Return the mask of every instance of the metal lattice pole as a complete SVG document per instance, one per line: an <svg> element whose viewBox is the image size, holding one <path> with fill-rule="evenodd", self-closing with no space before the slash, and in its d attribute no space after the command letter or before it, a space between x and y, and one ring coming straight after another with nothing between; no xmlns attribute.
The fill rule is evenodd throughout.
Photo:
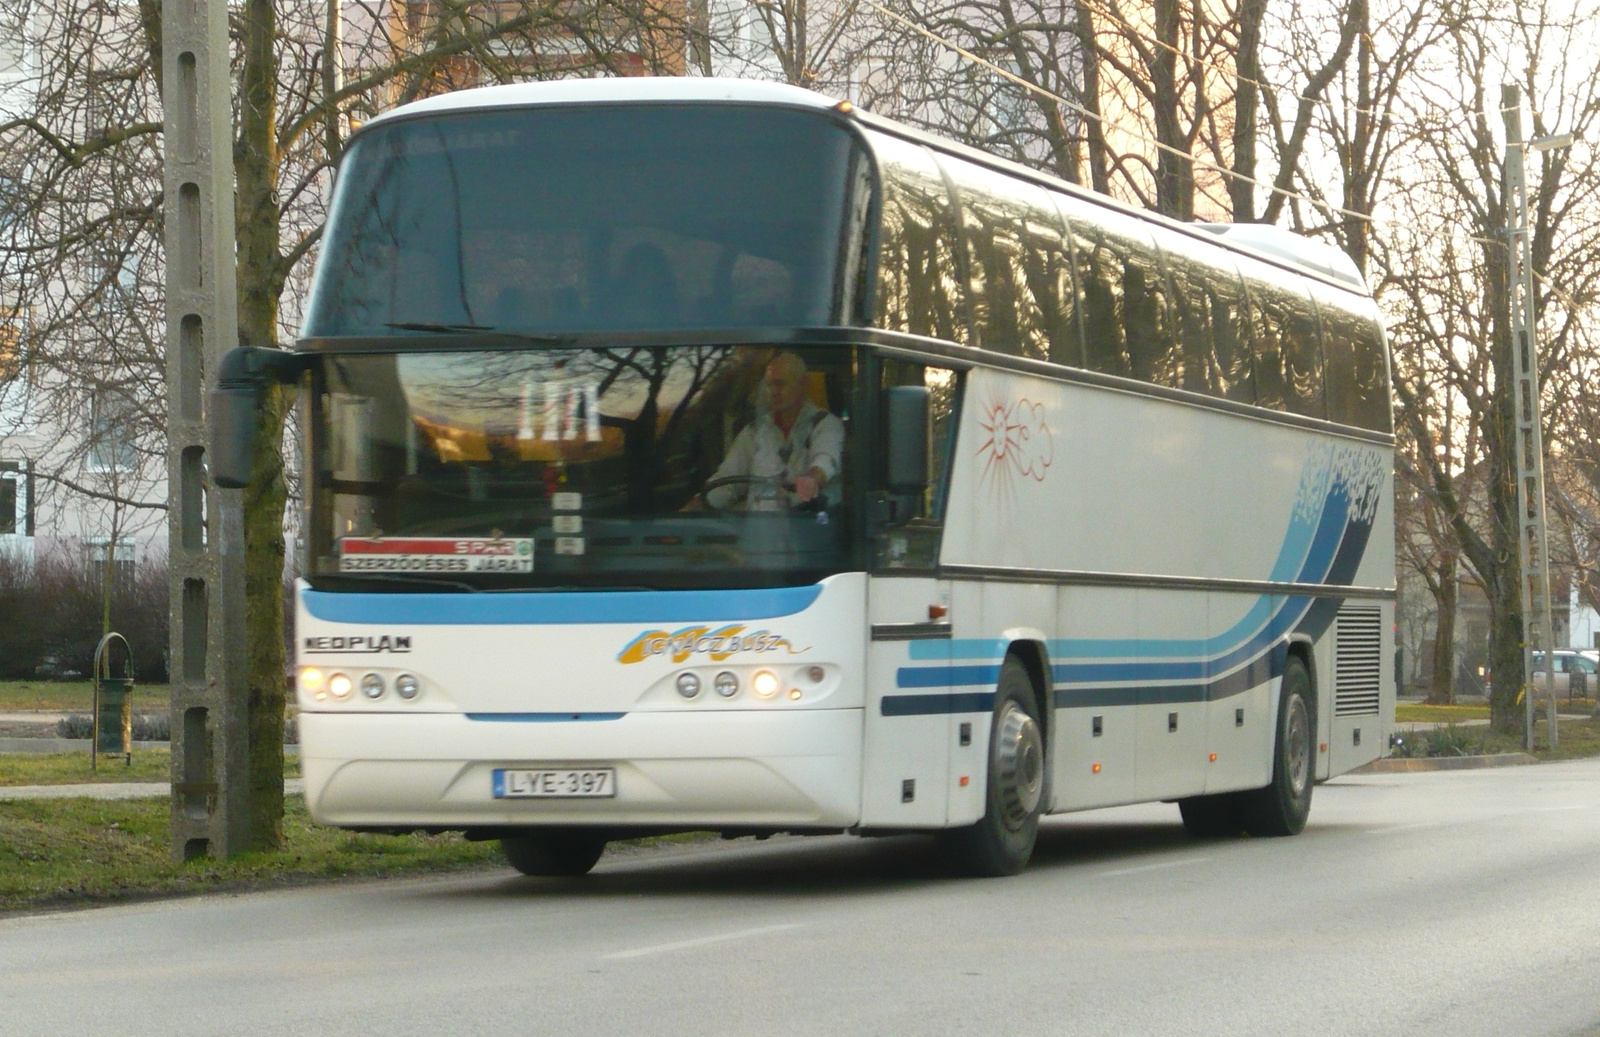
<svg viewBox="0 0 1600 1037"><path fill-rule="evenodd" d="M1534 651L1543 653L1549 708L1549 740L1552 750L1557 744L1557 714L1554 684L1554 657L1542 455L1542 433L1530 229L1528 225L1525 174L1525 144L1522 133L1520 88L1507 84L1502 91L1502 111L1507 137L1505 165L1511 341L1517 435L1515 444L1518 500L1518 533L1522 591L1525 725L1524 747L1532 750L1535 712Z"/></svg>
<svg viewBox="0 0 1600 1037"><path fill-rule="evenodd" d="M162 4L164 143L164 239L166 251L169 549L171 602L170 669L172 736L172 852L178 861L237 853L248 844L248 729L246 721L243 525L240 493L209 486L206 473L205 382L224 351L237 343L228 10L226 0Z"/></svg>

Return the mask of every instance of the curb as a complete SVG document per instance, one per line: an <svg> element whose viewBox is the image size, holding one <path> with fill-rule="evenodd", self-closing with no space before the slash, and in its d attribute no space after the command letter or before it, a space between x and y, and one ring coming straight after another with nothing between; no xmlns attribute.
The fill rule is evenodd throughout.
<svg viewBox="0 0 1600 1037"><path fill-rule="evenodd" d="M1537 764L1539 760L1526 753L1511 753L1471 756L1420 758L1382 758L1348 772L1352 774L1399 773L1451 770L1468 770Z"/></svg>
<svg viewBox="0 0 1600 1037"><path fill-rule="evenodd" d="M21 737L0 737L0 753L55 753L77 751L88 753L90 747L90 739L31 738ZM170 748L170 741L133 741L131 747L137 750ZM285 755L298 754L298 745L284 745Z"/></svg>

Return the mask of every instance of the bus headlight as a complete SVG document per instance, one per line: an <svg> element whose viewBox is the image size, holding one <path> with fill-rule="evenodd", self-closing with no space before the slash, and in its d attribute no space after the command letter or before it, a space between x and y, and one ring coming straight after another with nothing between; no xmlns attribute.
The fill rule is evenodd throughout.
<svg viewBox="0 0 1600 1037"><path fill-rule="evenodd" d="M412 674L403 674L396 678L395 685L396 693L403 699L409 701L415 699L420 691L420 681Z"/></svg>
<svg viewBox="0 0 1600 1037"><path fill-rule="evenodd" d="M779 688L779 680L775 674L767 670L761 670L756 673L752 680L752 690L759 698L770 698L776 694Z"/></svg>
<svg viewBox="0 0 1600 1037"><path fill-rule="evenodd" d="M353 689L353 683L350 677L342 673L334 673L328 681L328 690L335 699L343 700L349 697Z"/></svg>
<svg viewBox="0 0 1600 1037"><path fill-rule="evenodd" d="M725 698L730 698L737 694L739 687L738 677L731 671L722 671L714 678L714 688L719 695Z"/></svg>
<svg viewBox="0 0 1600 1037"><path fill-rule="evenodd" d="M325 685L327 676L318 668L308 666L301 669L298 676L298 688L312 695L314 699L321 701L326 699L327 693Z"/></svg>
<svg viewBox="0 0 1600 1037"><path fill-rule="evenodd" d="M676 680L676 689L682 697L690 699L695 698L701 692L701 682L699 676L692 672L686 672L679 675Z"/></svg>
<svg viewBox="0 0 1600 1037"><path fill-rule="evenodd" d="M384 679L379 673L368 673L362 678L361 689L365 697L372 701L378 699L384 694L386 687Z"/></svg>

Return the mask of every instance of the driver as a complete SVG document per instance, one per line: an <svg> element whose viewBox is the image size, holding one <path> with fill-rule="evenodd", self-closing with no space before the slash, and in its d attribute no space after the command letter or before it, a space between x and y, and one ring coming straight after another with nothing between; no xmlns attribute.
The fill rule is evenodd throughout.
<svg viewBox="0 0 1600 1037"><path fill-rule="evenodd" d="M764 381L770 408L739 432L708 485L724 479L736 480L707 490L704 498L713 508L726 509L744 499L748 510L773 511L781 509L779 489L788 490L789 505L814 501L827 483L839 475L845 428L837 416L812 404L806 397L807 365L794 353L782 352L767 364Z"/></svg>

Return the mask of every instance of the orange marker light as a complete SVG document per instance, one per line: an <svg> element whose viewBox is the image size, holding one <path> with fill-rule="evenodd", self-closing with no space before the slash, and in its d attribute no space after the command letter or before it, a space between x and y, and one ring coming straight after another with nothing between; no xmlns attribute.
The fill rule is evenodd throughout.
<svg viewBox="0 0 1600 1037"><path fill-rule="evenodd" d="M1319 751L1324 753L1327 752L1327 747L1328 749L1327 743L1320 743L1320 749Z"/></svg>
<svg viewBox="0 0 1600 1037"><path fill-rule="evenodd" d="M959 783L960 787L967 787L969 784L969 776L965 775L959 776Z"/></svg>
<svg viewBox="0 0 1600 1037"><path fill-rule="evenodd" d="M1092 766L1092 772L1096 774L1100 773L1101 769L1101 763L1093 763Z"/></svg>
<svg viewBox="0 0 1600 1037"><path fill-rule="evenodd" d="M1213 752L1209 754L1209 758L1210 762L1216 762L1217 758L1217 754Z"/></svg>

